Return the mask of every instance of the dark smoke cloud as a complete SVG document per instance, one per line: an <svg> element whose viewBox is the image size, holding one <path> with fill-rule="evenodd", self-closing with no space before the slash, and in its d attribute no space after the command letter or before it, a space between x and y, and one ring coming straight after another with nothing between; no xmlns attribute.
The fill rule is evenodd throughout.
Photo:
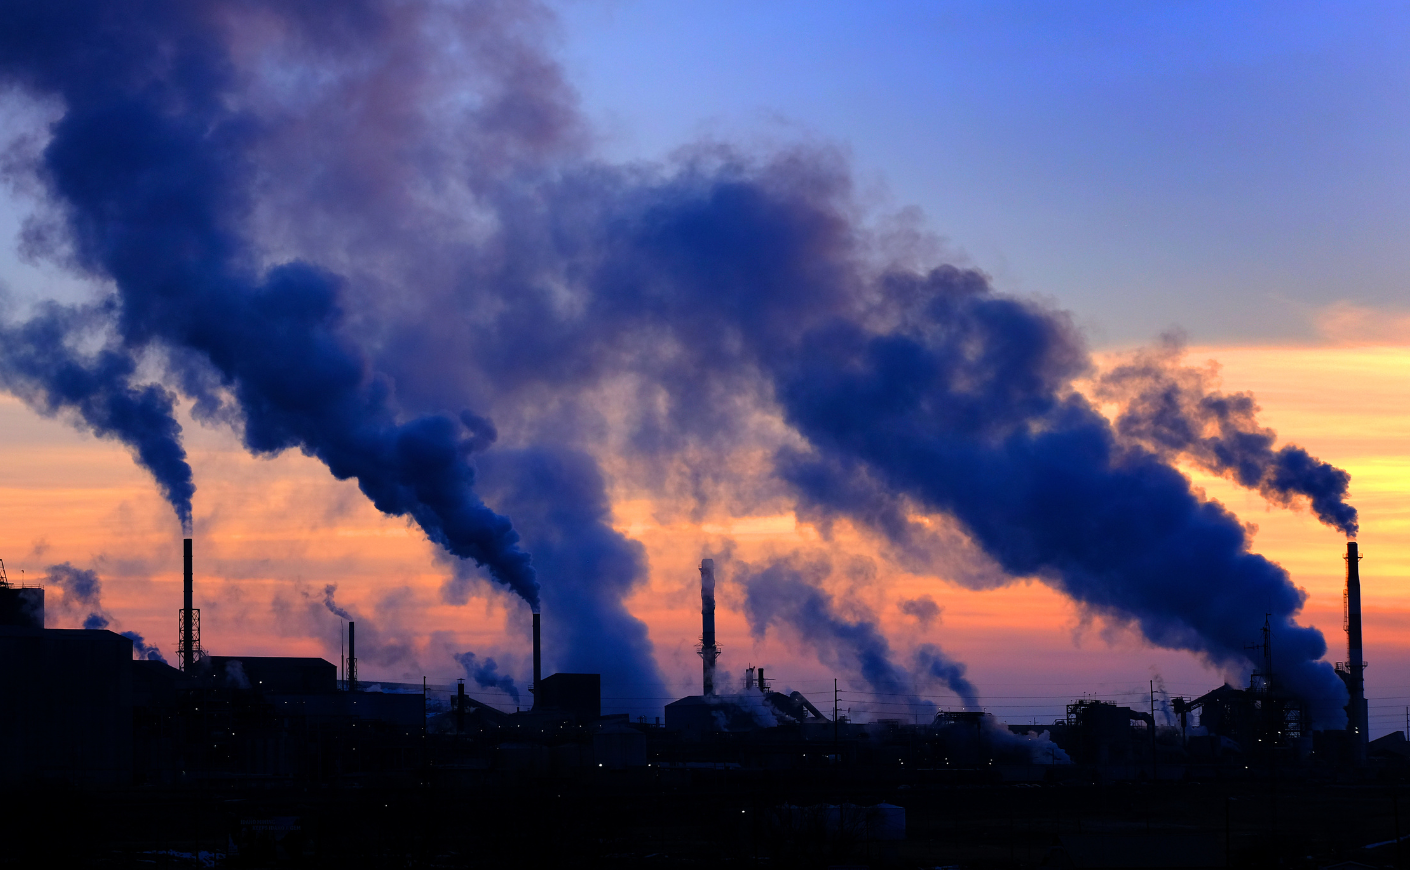
<svg viewBox="0 0 1410 870"><path fill-rule="evenodd" d="M927 627L940 616L942 609L929 595L923 595L913 599L902 599L898 605L901 612L913 617L923 626Z"/></svg>
<svg viewBox="0 0 1410 870"><path fill-rule="evenodd" d="M371 619L355 610L338 605L336 598L337 584L326 584L320 601L306 589L297 589L302 602L302 614L298 605L278 596L271 607L297 632L325 636L326 617L320 617L319 604L325 610L349 622L356 622L357 660L362 665L374 664L386 668L397 666L414 670L416 659L413 640L405 636L403 625L399 625L410 602L409 589L385 590L376 603L377 620ZM409 669L402 676L411 676Z"/></svg>
<svg viewBox="0 0 1410 870"><path fill-rule="evenodd" d="M901 329L875 333L847 323L807 336L779 382L787 417L810 439L812 449L781 456L781 469L809 503L846 515L850 506L831 499L843 487L830 483L861 464L895 491L959 519L987 552L1013 576L1038 576L1096 613L1135 624L1156 645L1190 650L1227 669L1248 667L1244 645L1257 634L1258 613L1272 611L1281 645L1285 683L1308 698L1319 721L1336 724L1346 692L1329 666L1318 661L1327 649L1320 632L1294 623L1305 597L1280 567L1249 551L1244 528L1230 512L1195 495L1187 479L1150 450L1124 445L1106 419L1068 384L1088 367L1080 342L1061 318L1031 304L996 296L981 282L942 271L890 278L921 302Z"/></svg>
<svg viewBox="0 0 1410 870"><path fill-rule="evenodd" d="M1257 423L1258 407L1251 392L1224 394L1212 388L1217 371L1179 365L1185 349L1180 336L1168 335L1157 348L1141 351L1102 375L1098 382L1098 398L1121 403L1115 426L1120 436L1168 459L1188 458L1207 470L1258 491L1268 500L1285 505L1305 496L1320 521L1354 538L1358 527L1357 510L1345 502L1350 478L1348 472L1316 459L1296 445L1285 445L1275 450L1276 432Z"/></svg>
<svg viewBox="0 0 1410 870"><path fill-rule="evenodd" d="M328 611L347 621L352 621L355 619L348 611L337 604L335 600L336 584L327 584L324 588L324 597L323 602Z"/></svg>
<svg viewBox="0 0 1410 870"><path fill-rule="evenodd" d="M534 572L510 522L486 508L473 492L474 472L467 457L476 440L455 415L427 414L399 421L391 386L343 336L338 277L315 265L294 259L261 269L257 251L239 227L254 178L246 157L259 140L260 121L227 100L240 86L218 20L227 10L165 2L138 5L80 2L57 8L8 3L0 43L0 74L65 102L66 110L42 155L42 171L50 189L64 205L75 258L87 270L115 282L115 327L129 354L149 345L179 349L168 357L169 365L200 368L181 380L189 389L214 374L242 411L244 443L261 456L296 448L323 461L338 479L355 478L363 492L385 513L412 516L429 538L456 556L474 561L536 608L539 595ZM377 30L382 13L357 14L343 10L329 14L343 28ZM313 24L301 9L283 23L293 27Z"/></svg>
<svg viewBox="0 0 1410 870"><path fill-rule="evenodd" d="M48 303L29 321L13 326L0 325L0 386L46 417L63 414L98 437L117 439L131 449L139 464L153 474L187 534L191 528L191 503L195 488L180 436L181 428L174 418L174 394L157 384L135 384L136 362L130 353L120 348L105 348L93 354L83 354L70 344L85 328L101 324L105 313Z"/></svg>
<svg viewBox="0 0 1410 870"><path fill-rule="evenodd" d="M167 663L159 649L153 644L148 644L141 635L134 631L125 631L120 634L132 641L135 656L139 659Z"/></svg>
<svg viewBox="0 0 1410 870"><path fill-rule="evenodd" d="M545 671L601 673L605 696L628 699L614 705L637 716L656 708L666 689L656 664L646 625L628 612L622 600L647 579L647 565L643 547L611 528L611 506L598 464L585 454L561 449L528 449L487 452L481 463L485 496L514 519L533 555L544 584L543 651ZM526 624L520 634L527 648L530 633Z"/></svg>
<svg viewBox="0 0 1410 870"><path fill-rule="evenodd" d="M950 658L935 644L922 644L917 650L915 656L915 670L925 682L937 682L959 697L967 708L977 709L979 705L979 694L977 688L965 677L966 669L965 665Z"/></svg>
<svg viewBox="0 0 1410 870"><path fill-rule="evenodd" d="M458 13L430 4L90 2L0 4L0 77L64 105L37 170L79 268L116 289L101 305L114 354L162 356L171 380L209 420L237 420L247 448L260 456L296 447L358 485L381 511L413 518L432 540L537 606L542 576L549 661L655 697L662 693L646 630L621 603L645 575L641 547L611 529L609 486L629 486L690 504L694 516L784 504L820 527L839 517L876 531L912 566L936 559L944 540L919 518L942 518L998 568L953 578L977 587L1034 576L1108 619L1135 624L1151 643L1192 652L1230 671L1250 666L1243 650L1271 610L1285 678L1332 725L1345 698L1318 631L1295 624L1304 598L1281 568L1253 553L1235 516L1195 494L1167 448L1118 431L1073 386L1093 372L1088 350L1065 314L993 292L984 274L948 265L926 270L867 225L840 156L814 148L754 159L722 147L695 147L667 167L607 167L584 157L569 88L543 52L544 14L538 6L489 2ZM883 685L901 676L873 622L842 619L796 569L770 567L748 584L760 624L816 624L847 640L851 667ZM1311 497L1320 515L1350 528L1331 469L1302 454L1277 452L1257 486ZM446 593L461 601L473 571L463 565Z"/></svg>
<svg viewBox="0 0 1410 870"><path fill-rule="evenodd" d="M113 617L104 608L102 602L102 581L95 571L75 567L67 562L50 566L42 583L48 588L60 590L58 599L50 598L50 603L65 613L88 611L81 623L84 630L100 630L109 628L113 623ZM141 635L134 631L123 631L119 633L133 642L134 654L137 658L166 663L158 647L146 643Z"/></svg>
<svg viewBox="0 0 1410 870"><path fill-rule="evenodd" d="M65 613L89 611L82 621L82 628L92 630L107 628L111 621L101 602L102 582L96 572L90 569L80 569L67 562L49 566L42 585L62 592L56 600L50 596L50 605Z"/></svg>
<svg viewBox="0 0 1410 870"><path fill-rule="evenodd" d="M874 620L865 615L849 618L838 613L833 597L818 585L832 573L832 566L825 560L810 561L795 557L775 562L757 571L744 564L735 578L745 589L745 612L754 638L763 639L770 626L787 627L805 644L812 648L820 662L864 681L877 698L877 703L889 708L903 707L908 715L934 716L935 708L916 694L916 683L938 683L961 697L966 706L978 706L977 689L964 678L964 666L950 660L935 645L925 644L917 653L918 671L913 675L895 663L891 647Z"/></svg>
<svg viewBox="0 0 1410 870"><path fill-rule="evenodd" d="M517 703L520 701L520 693L512 676L498 673L498 665L493 658L480 659L472 652L467 651L453 656L466 672L467 678L471 679L481 688L497 689L506 693Z"/></svg>

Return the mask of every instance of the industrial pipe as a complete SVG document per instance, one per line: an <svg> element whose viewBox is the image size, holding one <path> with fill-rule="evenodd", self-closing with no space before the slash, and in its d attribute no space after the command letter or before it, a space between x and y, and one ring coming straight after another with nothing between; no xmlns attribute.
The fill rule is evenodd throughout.
<svg viewBox="0 0 1410 870"><path fill-rule="evenodd" d="M701 644L699 650L703 660L703 695L714 695L714 677L719 648L716 642L715 621L715 605L713 563L713 559L703 559L700 566L702 605L702 627Z"/></svg>
<svg viewBox="0 0 1410 870"><path fill-rule="evenodd" d="M542 677L541 664L541 613L535 610L532 615L533 674L533 680L530 691L534 694L534 706L536 707L539 701L539 689Z"/></svg>
<svg viewBox="0 0 1410 870"><path fill-rule="evenodd" d="M348 627L348 654L346 670L346 686L348 691L353 692L357 691L357 677L355 649L355 622L349 620Z"/></svg>
<svg viewBox="0 0 1410 870"><path fill-rule="evenodd" d="M190 671L195 663L195 655L193 591L193 563L192 538L184 538L183 543L184 573L183 578L183 605L180 621L180 639L179 660L183 670Z"/></svg>
<svg viewBox="0 0 1410 870"><path fill-rule="evenodd" d="M1359 577L1359 563L1360 557L1357 541L1348 541L1345 559L1347 564L1346 583L1346 629L1348 641L1347 675L1346 679L1349 697L1348 708L1348 729L1351 737L1354 760L1358 764L1365 764L1368 734L1368 711L1364 688L1364 655L1362 631L1361 591Z"/></svg>

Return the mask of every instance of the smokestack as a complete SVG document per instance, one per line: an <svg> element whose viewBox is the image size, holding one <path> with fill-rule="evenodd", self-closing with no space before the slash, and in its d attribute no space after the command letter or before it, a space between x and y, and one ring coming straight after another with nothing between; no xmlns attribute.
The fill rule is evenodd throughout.
<svg viewBox="0 0 1410 870"><path fill-rule="evenodd" d="M535 610L532 615L533 674L533 680L530 690L534 695L534 705L536 708L538 701L538 691L542 677L541 666L541 613Z"/></svg>
<svg viewBox="0 0 1410 870"><path fill-rule="evenodd" d="M348 691L353 692L357 691L357 677L355 647L355 622L349 620L348 627L348 654L346 668L346 686Z"/></svg>
<svg viewBox="0 0 1410 870"><path fill-rule="evenodd" d="M1361 593L1359 577L1359 560L1358 543L1349 540L1345 558L1347 565L1345 596L1345 628L1348 640L1346 671L1343 677L1347 684L1349 699L1347 708L1348 718L1348 730L1351 736L1354 758L1357 764L1365 763L1368 737L1368 708L1364 690L1364 670L1365 666L1362 633Z"/></svg>
<svg viewBox="0 0 1410 870"><path fill-rule="evenodd" d="M703 660L703 695L714 695L714 675L716 662L719 652L715 632L715 609L713 559L703 559L700 566L702 605L702 632L699 652Z"/></svg>
<svg viewBox="0 0 1410 870"><path fill-rule="evenodd" d="M183 582L183 606L179 614L179 629L178 652L179 665L183 671L189 671L194 667L201 653L200 641L199 612L193 605L193 572L192 539L186 537L183 541L184 569Z"/></svg>

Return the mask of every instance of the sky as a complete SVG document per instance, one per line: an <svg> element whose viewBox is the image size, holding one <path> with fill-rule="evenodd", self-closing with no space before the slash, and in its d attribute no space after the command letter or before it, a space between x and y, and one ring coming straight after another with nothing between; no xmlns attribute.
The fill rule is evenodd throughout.
<svg viewBox="0 0 1410 870"><path fill-rule="evenodd" d="M1410 686L1410 512L1403 497L1410 482L1410 312L1407 308L1410 140L1406 11L1393 5L1167 3L847 3L560 3L534 19L581 116L583 147L613 166L660 166L711 143L764 154L801 146L831 153L849 169L857 208L892 237L920 239L902 253L982 269L997 290L1068 312L1101 364L1181 329L1188 365L1217 361L1223 390L1255 394L1263 426L1352 475L1348 501L1359 508L1372 736L1406 726ZM708 554L736 567L824 551L838 568L824 584L848 618L873 618L898 658L931 641L964 665L986 708L1012 722L1052 719L1068 699L1090 695L1142 707L1155 680L1171 694L1201 694L1229 675L1186 652L1156 647L1131 626L1090 611L1035 578L979 590L958 580L953 562L924 568L891 560L874 532L844 518L826 531L764 497L738 510L694 509L675 487L654 486L624 441L609 434L592 442L605 475L612 530L639 545L645 572L623 603L645 625L662 683L611 682L603 707L656 716L666 700L698 690L698 559ZM232 427L193 417L191 395L177 409L197 487L193 526L204 645L213 652L339 656L340 625L328 598L364 623L363 679L443 683L468 674L454 656L472 650L524 686L528 613L516 597L479 577L454 601L455 566L415 523L377 511L350 480L335 480L317 456L293 448L255 459ZM36 581L63 562L98 573L112 627L138 632L171 657L179 603L181 530L158 488L125 447L0 396L0 552L12 580ZM1344 538L1297 504L1284 508L1185 461L1180 469L1250 528L1253 550L1282 565L1308 597L1299 620L1326 633L1329 662L1345 659L1340 600ZM889 699L797 632L751 630L749 590L729 580L721 585L721 666L737 681L746 665L765 665L776 685L800 689L822 705L839 676L843 706L863 718L898 714ZM35 187L13 171L0 203L0 272L10 316L23 317L38 299L87 300L108 289L21 245L26 216L43 213ZM57 109L6 94L7 130L41 130ZM544 611L548 672L574 658L554 647L572 613ZM52 625L77 626L91 608L49 592ZM928 596L940 609L922 620L900 606ZM479 684L472 692L509 709L512 696ZM958 707L955 696L930 686L925 696ZM481 469L494 482L494 450ZM510 443L515 423L496 416Z"/></svg>
<svg viewBox="0 0 1410 870"><path fill-rule="evenodd" d="M1403 6L1362 2L1345 9L1314 3L896 2L880 13L868 3L668 3L573 3L562 6L565 62L609 153L629 159L662 155L698 137L783 139L812 135L848 151L861 179L896 207L917 206L931 226L1011 291L1049 295L1071 310L1102 345L1130 346L1177 325L1206 342L1316 341L1317 312L1334 302L1402 311L1408 270L1410 118L1400 99L1410 82Z"/></svg>

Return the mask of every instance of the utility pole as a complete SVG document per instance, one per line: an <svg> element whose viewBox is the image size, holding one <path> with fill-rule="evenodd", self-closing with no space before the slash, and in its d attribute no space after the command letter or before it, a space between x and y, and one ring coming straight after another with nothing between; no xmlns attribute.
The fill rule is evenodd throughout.
<svg viewBox="0 0 1410 870"><path fill-rule="evenodd" d="M837 751L838 735L838 722L839 704L838 681L835 677L834 682L834 736L835 752Z"/></svg>

